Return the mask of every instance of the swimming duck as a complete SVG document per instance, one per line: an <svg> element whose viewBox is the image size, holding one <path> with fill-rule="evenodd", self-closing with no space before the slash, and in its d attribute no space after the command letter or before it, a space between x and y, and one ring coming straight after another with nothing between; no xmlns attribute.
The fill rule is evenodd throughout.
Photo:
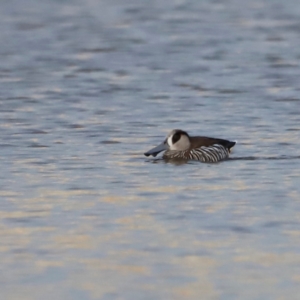
<svg viewBox="0 0 300 300"><path fill-rule="evenodd" d="M176 159L197 160L203 162L217 162L229 157L230 149L237 143L231 141L215 138L201 136L197 136L193 137L189 136L187 132L179 129L176 129L171 131L164 141L161 144L145 153L143 154L147 157L151 155L155 158L159 152L165 151L163 158L166 159Z"/></svg>

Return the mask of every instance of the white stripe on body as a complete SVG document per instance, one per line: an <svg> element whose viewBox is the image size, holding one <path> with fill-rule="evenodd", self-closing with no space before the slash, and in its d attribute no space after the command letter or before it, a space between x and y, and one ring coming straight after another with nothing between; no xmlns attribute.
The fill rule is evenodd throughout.
<svg viewBox="0 0 300 300"><path fill-rule="evenodd" d="M206 147L204 146L195 149L182 151L166 151L164 155L164 158L170 158L168 159L176 158L189 159L198 160L202 162L217 162L224 159L228 157L229 153L229 150L223 146L218 144L214 144L214 145Z"/></svg>

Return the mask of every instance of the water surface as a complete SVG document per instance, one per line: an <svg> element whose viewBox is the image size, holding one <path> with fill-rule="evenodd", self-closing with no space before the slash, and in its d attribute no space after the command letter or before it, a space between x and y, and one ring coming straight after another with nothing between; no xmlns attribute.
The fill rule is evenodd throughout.
<svg viewBox="0 0 300 300"><path fill-rule="evenodd" d="M1 131L0 154L0 279L1 299L101 299L105 300L126 299L205 299L240 300L265 299L298 299L300 291L300 193L299 178L300 160L299 133L300 115L299 81L300 73L300 4L297 0L275 1L260 0L254 1L152 1L148 2L115 0L61 1L7 0L0 3L0 58L0 123ZM163 140L168 132L176 127L185 130L192 135L206 135L239 141L230 159L216 164L193 162L174 164L144 157L143 153Z"/></svg>

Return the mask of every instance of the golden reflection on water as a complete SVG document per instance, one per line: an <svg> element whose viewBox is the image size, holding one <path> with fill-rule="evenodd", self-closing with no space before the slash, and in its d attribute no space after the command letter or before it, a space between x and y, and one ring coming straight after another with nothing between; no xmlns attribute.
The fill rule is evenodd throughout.
<svg viewBox="0 0 300 300"><path fill-rule="evenodd" d="M56 236L53 241L53 243L57 246L53 246L61 249L65 248L78 249L91 249L96 246L94 245L93 247L93 239L91 236L85 235L81 235L76 232L69 232L67 237L66 235Z"/></svg>
<svg viewBox="0 0 300 300"><path fill-rule="evenodd" d="M266 267L270 267L276 265L295 264L299 264L300 262L300 254L290 253L277 254L273 253L255 252L257 253L248 253L248 255L238 255L235 257L235 261L238 262L249 262Z"/></svg>
<svg viewBox="0 0 300 300"><path fill-rule="evenodd" d="M95 224L102 219L102 215L93 214L81 215L73 220L72 226L61 227L59 224L34 227L27 226L26 221L51 219L54 209L60 207L62 212L67 216L69 212L92 211L100 203L112 206L116 210L122 209L122 207L149 201L146 197L135 195L114 195L105 190L98 196L93 192L82 190L56 191L41 189L35 197L24 199L22 204L15 199L11 202L21 205L22 211L0 211L0 219L13 222L14 227L2 221L0 232L1 241L0 252L10 258L2 263L15 270L7 276L22 278L23 269L16 271L16 263L30 265L30 269L24 268L32 276L45 276L51 270L71 270L76 265L81 272L70 272L66 281L60 284L66 289L75 289L87 292L91 299L99 299L110 293L117 293L123 289L136 289L135 280L144 278L138 287L138 291L147 291L155 296L160 290L160 295L167 294L173 299L199 299L199 294L204 299L218 299L220 292L216 287L212 278L218 276L219 270L224 263L222 256L229 249L236 249L235 253L227 254L228 263L238 269L234 277L239 273L242 265L246 263L267 268L271 268L300 263L300 255L288 251L281 254L261 251L257 243L247 243L244 247L240 242L239 233L232 232L216 239L210 238L209 230L202 228L196 229L197 239L188 227L184 230L185 221L178 221L178 227L183 226L182 230L174 232L174 224L158 221L155 215L148 214L152 210L136 210L125 216L111 215L108 222L115 227L109 231L104 227L102 228L103 221L95 228ZM188 192L196 192L206 190L224 190L226 185L203 184L184 186L158 186L154 184L137 187L136 192L156 193L163 202L173 195ZM202 203L203 213L214 216L231 207L231 202L220 199L218 201ZM246 276L240 277L240 281L258 286L259 291L264 284L270 288L277 284L274 275L265 273L264 278L256 279ZM247 201L241 201L231 212L243 215L247 209ZM234 189L244 191L247 187L243 181L237 179ZM20 291L6 290L12 300L20 297ZM33 290L29 288L22 299L31 299L36 297ZM283 233L292 238L300 235L297 230L285 231ZM39 251L49 253L43 257L32 251L38 243ZM172 279L176 274L182 278L190 278L187 281L183 280L175 284ZM249 226L258 220L254 218L244 220L243 224ZM167 255L172 249L179 252L183 251L184 255ZM291 280L299 282L299 277L294 271L290 276ZM94 196L96 201L83 201L85 196ZM46 291L54 284L41 284ZM3 193L12 197L17 197L16 193ZM296 191L289 196L296 199ZM161 271L156 270L161 265L165 266ZM136 235L141 235L140 245ZM202 254L192 254L197 252Z"/></svg>

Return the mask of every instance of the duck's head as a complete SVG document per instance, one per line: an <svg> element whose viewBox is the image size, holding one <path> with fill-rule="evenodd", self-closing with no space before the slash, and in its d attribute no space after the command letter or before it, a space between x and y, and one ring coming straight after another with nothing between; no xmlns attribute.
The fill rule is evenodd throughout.
<svg viewBox="0 0 300 300"><path fill-rule="evenodd" d="M175 129L170 132L166 138L161 144L145 153L143 155L148 156L153 155L151 156L156 157L158 153L167 150L182 151L187 150L190 146L190 139L188 133L179 129Z"/></svg>

